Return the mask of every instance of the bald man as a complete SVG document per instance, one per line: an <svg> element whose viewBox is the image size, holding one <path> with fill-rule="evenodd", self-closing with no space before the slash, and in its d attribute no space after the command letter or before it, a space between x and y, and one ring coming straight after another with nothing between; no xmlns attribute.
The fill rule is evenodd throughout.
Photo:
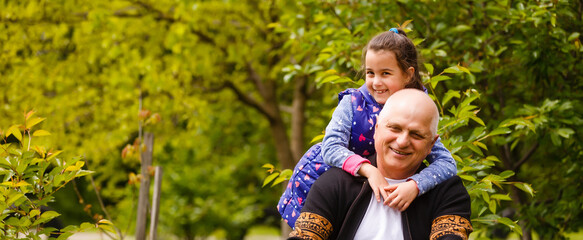
<svg viewBox="0 0 583 240"><path fill-rule="evenodd" d="M311 188L305 204L292 232L289 239L463 239L467 239L472 229L470 221L471 209L469 196L459 177L455 176L415 199L406 211L400 212L376 200L366 178L353 176L340 169L332 168L318 179ZM423 161L430 152L433 145L438 138L437 129L439 114L436 106L429 96L421 91L413 89L403 89L393 94L387 101L378 118L374 136L376 156L370 161L377 166L390 185L402 183L424 167Z"/></svg>

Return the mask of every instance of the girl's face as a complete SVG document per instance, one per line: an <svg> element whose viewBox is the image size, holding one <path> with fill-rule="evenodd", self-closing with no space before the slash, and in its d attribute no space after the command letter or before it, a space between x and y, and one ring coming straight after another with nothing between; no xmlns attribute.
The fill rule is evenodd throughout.
<svg viewBox="0 0 583 240"><path fill-rule="evenodd" d="M408 67L407 72L403 72L399 66L394 53L391 51L386 51L382 50L378 51L368 50L365 57L366 87L378 104L385 104L386 100L395 92L404 88L409 81L414 71L414 67Z"/></svg>

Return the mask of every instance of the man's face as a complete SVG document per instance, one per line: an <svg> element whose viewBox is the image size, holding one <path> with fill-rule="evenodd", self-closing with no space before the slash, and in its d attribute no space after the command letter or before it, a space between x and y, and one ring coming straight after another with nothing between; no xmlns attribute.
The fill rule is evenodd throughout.
<svg viewBox="0 0 583 240"><path fill-rule="evenodd" d="M407 106L407 103L396 103L388 108L386 116L379 121L376 127L375 134L375 147L377 154L377 161L378 167L382 174L386 177L394 179L403 179L413 175L423 160L431 151L431 149L438 136L432 134L430 127L431 126L432 116L425 109Z"/></svg>

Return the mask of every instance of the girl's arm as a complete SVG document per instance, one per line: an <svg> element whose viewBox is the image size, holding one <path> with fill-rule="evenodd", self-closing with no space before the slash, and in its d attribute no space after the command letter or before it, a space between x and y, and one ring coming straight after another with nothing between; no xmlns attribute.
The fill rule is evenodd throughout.
<svg viewBox="0 0 583 240"><path fill-rule="evenodd" d="M350 162L367 162L369 161L356 154L352 151L348 149L353 121L353 115L350 95L349 95L342 98L334 112L325 132L325 136L322 145L322 156L325 163L331 166L343 169L353 175L359 170L357 169L342 168L350 157Z"/></svg>
<svg viewBox="0 0 583 240"><path fill-rule="evenodd" d="M438 138L433 147L430 154L426 158L430 165L424 169L419 173L414 175L410 178L416 182L419 191L418 195L421 195L432 189L437 185L454 176L457 174L457 170L456 163L448 149L441 143L440 138Z"/></svg>
<svg viewBox="0 0 583 240"><path fill-rule="evenodd" d="M369 160L353 152L349 148L349 144L352 126L358 123L353 122L353 117L351 100L350 96L345 96L339 103L333 114L332 118L326 129L324 140L323 138L322 153L323 159L326 164L339 168L355 176L361 175L367 177L370 185L378 202L382 201L380 197L382 195L383 199L387 199L388 195L384 189L388 184L378 169L370 164Z"/></svg>
<svg viewBox="0 0 583 240"><path fill-rule="evenodd" d="M406 182L388 186L383 189L391 193L385 199L384 204L396 209L400 211L404 211L416 197L432 189L437 185L456 175L457 172L456 163L451 154L438 139L432 148L430 155L426 158L431 164L419 173L414 175Z"/></svg>

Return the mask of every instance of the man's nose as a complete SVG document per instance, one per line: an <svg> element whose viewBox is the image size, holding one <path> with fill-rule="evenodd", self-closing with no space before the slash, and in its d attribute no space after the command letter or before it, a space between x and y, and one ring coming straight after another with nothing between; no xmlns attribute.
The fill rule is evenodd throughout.
<svg viewBox="0 0 583 240"><path fill-rule="evenodd" d="M400 133L402 134L399 134L396 140L397 143L400 148L406 148L409 144L410 143L408 134L404 132Z"/></svg>

